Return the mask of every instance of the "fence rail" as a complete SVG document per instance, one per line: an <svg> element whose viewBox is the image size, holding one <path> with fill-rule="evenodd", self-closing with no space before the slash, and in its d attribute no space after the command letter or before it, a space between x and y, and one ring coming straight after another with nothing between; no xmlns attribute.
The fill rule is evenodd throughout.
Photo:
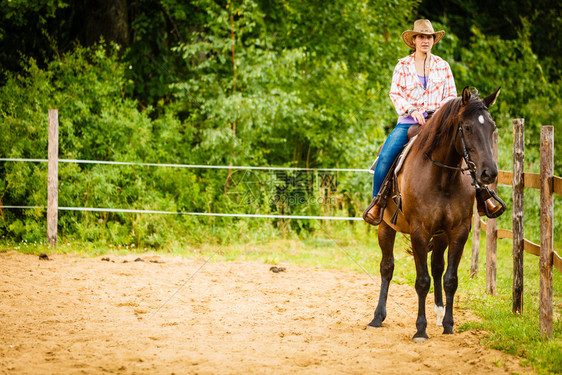
<svg viewBox="0 0 562 375"><path fill-rule="evenodd" d="M528 188L541 189L541 183L540 174L536 173L523 173L524 183L524 187ZM498 184L508 185L512 186L513 176L513 172L509 171L499 171L498 176ZM553 185L552 189L555 194L562 196L562 177L553 176Z"/></svg>
<svg viewBox="0 0 562 375"><path fill-rule="evenodd" d="M525 252L533 255L540 256L540 245L530 241L531 240L524 239L524 248ZM513 230L503 229L497 229L497 239L509 239L513 240L514 234ZM553 264L558 271L562 272L562 257L558 254L556 250L553 250ZM480 219L480 225L481 231L486 232L487 227L486 222Z"/></svg>

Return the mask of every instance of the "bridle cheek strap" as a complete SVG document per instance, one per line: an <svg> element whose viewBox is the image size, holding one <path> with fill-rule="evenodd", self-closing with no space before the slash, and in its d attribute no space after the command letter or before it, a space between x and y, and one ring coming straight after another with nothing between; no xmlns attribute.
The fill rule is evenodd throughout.
<svg viewBox="0 0 562 375"><path fill-rule="evenodd" d="M466 145L463 130L462 123L459 119L458 128L458 133L460 133L462 146L463 150L463 158L468 167L463 170L469 170L472 180L472 184L477 190L481 188L477 181L476 176L476 167L475 163L471 160L470 156L466 147Z"/></svg>

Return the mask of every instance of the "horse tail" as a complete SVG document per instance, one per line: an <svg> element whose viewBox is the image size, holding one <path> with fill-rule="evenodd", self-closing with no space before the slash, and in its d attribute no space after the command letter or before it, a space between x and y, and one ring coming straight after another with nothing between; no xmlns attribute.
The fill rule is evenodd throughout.
<svg viewBox="0 0 562 375"><path fill-rule="evenodd" d="M427 247L427 253L430 253L434 248L434 239L432 238L428 244ZM406 249L406 251L408 254L413 256L413 250L410 242L410 246Z"/></svg>
<svg viewBox="0 0 562 375"><path fill-rule="evenodd" d="M434 239L432 238L428 245L427 250L428 253L432 251L434 247Z"/></svg>

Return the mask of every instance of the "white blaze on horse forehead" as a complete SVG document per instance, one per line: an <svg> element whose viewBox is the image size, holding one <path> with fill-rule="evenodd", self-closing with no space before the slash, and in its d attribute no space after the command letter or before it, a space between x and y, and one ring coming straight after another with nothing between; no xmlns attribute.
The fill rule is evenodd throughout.
<svg viewBox="0 0 562 375"><path fill-rule="evenodd" d="M484 124L484 119L483 115L481 115L478 117L478 121L482 124Z"/></svg>

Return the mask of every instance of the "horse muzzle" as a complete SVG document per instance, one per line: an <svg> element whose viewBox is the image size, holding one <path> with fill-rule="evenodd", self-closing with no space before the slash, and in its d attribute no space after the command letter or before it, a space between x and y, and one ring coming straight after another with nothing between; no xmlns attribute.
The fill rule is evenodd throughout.
<svg viewBox="0 0 562 375"><path fill-rule="evenodd" d="M487 185L492 183L496 181L498 174L498 170L496 166L491 166L493 167L485 167L478 169L477 178L477 179L480 184Z"/></svg>

